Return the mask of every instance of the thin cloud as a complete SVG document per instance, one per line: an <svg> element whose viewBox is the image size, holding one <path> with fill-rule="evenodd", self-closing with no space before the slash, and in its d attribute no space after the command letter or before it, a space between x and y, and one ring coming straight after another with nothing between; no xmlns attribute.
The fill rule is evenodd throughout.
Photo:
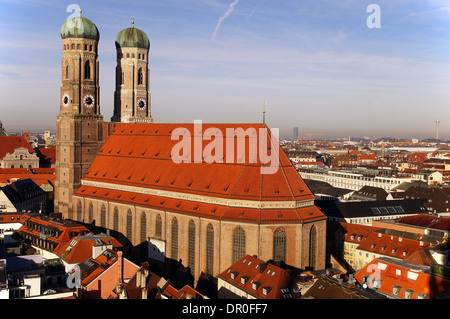
<svg viewBox="0 0 450 319"><path fill-rule="evenodd" d="M219 29L220 29L221 25L225 19L226 19L231 15L234 10L235 6L241 1L239 0L234 0L230 5L229 7L223 16L218 19L218 22L212 36L212 40L214 40L216 36Z"/></svg>

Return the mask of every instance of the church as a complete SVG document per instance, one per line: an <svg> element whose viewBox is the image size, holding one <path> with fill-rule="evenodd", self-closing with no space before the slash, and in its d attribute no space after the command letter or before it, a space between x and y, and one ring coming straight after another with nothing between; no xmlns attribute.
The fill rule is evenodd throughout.
<svg viewBox="0 0 450 319"><path fill-rule="evenodd" d="M325 269L326 216L313 204L315 198L279 145L273 138L265 123L223 123L219 124L203 123L200 127L196 124L154 123L151 113L148 66L150 42L145 33L133 26L119 32L116 38L117 61L114 100L114 114L110 122L104 122L100 111L98 45L99 31L91 21L81 16L67 21L61 28L62 46L62 70L60 112L57 118L57 148L55 198L55 211L62 212L65 218L89 223L95 221L96 225L122 233L135 247L148 241L157 245L166 258L182 262L196 279L203 273L217 275L247 254L266 260L282 261L289 265L303 269ZM258 147L260 152L276 155L276 162L268 162L254 156ZM185 137L189 141L181 151L178 146ZM263 168L276 168L266 175ZM211 149L211 135L216 136ZM220 133L233 132L232 136Z"/></svg>

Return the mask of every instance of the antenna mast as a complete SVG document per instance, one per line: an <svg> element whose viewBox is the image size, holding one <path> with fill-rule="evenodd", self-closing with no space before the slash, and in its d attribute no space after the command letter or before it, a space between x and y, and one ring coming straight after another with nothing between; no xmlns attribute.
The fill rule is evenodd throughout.
<svg viewBox="0 0 450 319"><path fill-rule="evenodd" d="M266 111L267 101L265 101L264 104L262 114L263 112L263 124L265 124L266 119L265 121Z"/></svg>

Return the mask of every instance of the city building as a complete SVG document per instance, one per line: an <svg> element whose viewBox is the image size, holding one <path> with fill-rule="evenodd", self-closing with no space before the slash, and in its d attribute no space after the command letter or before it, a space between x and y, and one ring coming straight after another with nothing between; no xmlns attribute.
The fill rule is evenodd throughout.
<svg viewBox="0 0 450 319"><path fill-rule="evenodd" d="M367 174L345 171L337 171L326 169L303 169L298 171L303 179L307 179L326 182L335 187L353 190L357 191L364 186L370 186L384 189L384 190L388 191L404 182L410 182L414 179L406 177L378 176L371 174Z"/></svg>
<svg viewBox="0 0 450 319"><path fill-rule="evenodd" d="M249 255L245 256L226 269L217 276L218 280L218 299L289 299L292 297L291 290L295 282L293 277L285 270L275 265Z"/></svg>
<svg viewBox="0 0 450 319"><path fill-rule="evenodd" d="M431 214L418 214L416 215L406 216L398 219L392 220L381 220L373 222L373 226L408 232L423 235L420 237L429 236L433 236L441 239L440 242L446 238L450 238L450 217L446 216L442 216L442 217Z"/></svg>
<svg viewBox="0 0 450 319"><path fill-rule="evenodd" d="M87 234L90 231L85 227L79 224L69 220L65 220L61 218L61 214L55 213L50 215L46 215L35 213L26 213L28 214L23 214L20 221L22 225L16 233L17 240L22 240L37 252L43 255L45 259L59 259L59 255L55 252L59 251L59 247L71 241L74 237Z"/></svg>
<svg viewBox="0 0 450 319"><path fill-rule="evenodd" d="M414 199L421 198L427 200L424 204L428 211L433 213L444 214L447 212L450 214L450 187L430 187L427 185L422 185L418 184L417 186L413 186L408 188L402 192L397 192L393 194L396 198Z"/></svg>
<svg viewBox="0 0 450 319"><path fill-rule="evenodd" d="M0 211L0 256L3 256L13 254L20 255L22 252L21 246L13 237L14 233L23 225L20 222L20 220L22 213L5 213Z"/></svg>
<svg viewBox="0 0 450 319"><path fill-rule="evenodd" d="M17 180L7 185L0 187L0 211L11 212L9 213L26 211L29 212L41 212L45 211L47 202L47 193L42 189L31 179L24 179L22 180Z"/></svg>
<svg viewBox="0 0 450 319"><path fill-rule="evenodd" d="M124 247L113 237L102 233L98 234L88 233L87 234L74 237L69 241L64 242L53 251L61 260L65 266L67 273L76 265L84 263L91 259L95 259L105 251L107 250L114 251L120 250Z"/></svg>
<svg viewBox="0 0 450 319"><path fill-rule="evenodd" d="M78 291L78 299L107 299L121 294L124 283L128 283L132 277L136 274L140 267L124 257L122 251L113 251L108 249L103 251L102 253L95 258L91 258L78 266L81 278L81 287ZM74 277L77 272L75 269L73 273L68 272Z"/></svg>
<svg viewBox="0 0 450 319"><path fill-rule="evenodd" d="M388 199L389 193L384 190L384 189L376 187L368 186L363 186L360 190L353 192L350 198L351 200L372 201L377 201L384 200Z"/></svg>
<svg viewBox="0 0 450 319"><path fill-rule="evenodd" d="M367 225L371 226L374 220L395 219L411 215L427 213L427 211L424 205L425 199L405 199L403 200L392 200L370 201L350 201L328 200L316 200L315 203L323 212L327 216L330 221L343 222Z"/></svg>
<svg viewBox="0 0 450 319"><path fill-rule="evenodd" d="M164 295L162 295L160 288L158 285L163 278L150 271L148 263L142 265L131 278L130 280L126 282L125 281L119 286L118 284L114 289L108 299L139 299L143 300L148 299L164 299ZM179 296L183 297L181 292ZM194 289L187 286L188 287L193 290Z"/></svg>
<svg viewBox="0 0 450 319"><path fill-rule="evenodd" d="M443 267L436 266L432 267L417 264L393 259L388 257L381 257L373 260L362 269L355 274L355 278L363 287L371 289L391 299L427 299L450 298L450 281L449 272L442 271Z"/></svg>
<svg viewBox="0 0 450 319"><path fill-rule="evenodd" d="M23 136L0 136L0 168L39 168L39 159L35 151L28 142Z"/></svg>

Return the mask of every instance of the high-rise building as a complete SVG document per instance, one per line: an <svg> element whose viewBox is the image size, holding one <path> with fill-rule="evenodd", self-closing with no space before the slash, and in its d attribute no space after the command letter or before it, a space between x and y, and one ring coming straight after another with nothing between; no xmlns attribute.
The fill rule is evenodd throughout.
<svg viewBox="0 0 450 319"><path fill-rule="evenodd" d="M298 139L299 135L299 129L298 127L294 127L293 130L293 139L294 141Z"/></svg>

